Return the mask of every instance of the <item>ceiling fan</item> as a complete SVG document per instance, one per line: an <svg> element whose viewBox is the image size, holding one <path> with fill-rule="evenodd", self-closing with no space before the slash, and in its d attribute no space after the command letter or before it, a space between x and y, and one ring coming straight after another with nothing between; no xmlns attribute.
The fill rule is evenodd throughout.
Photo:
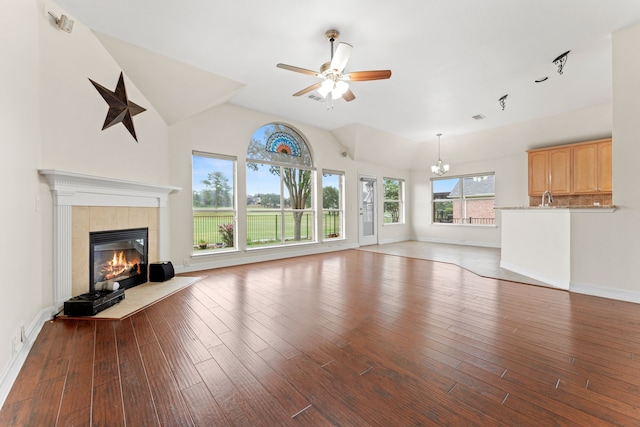
<svg viewBox="0 0 640 427"><path fill-rule="evenodd" d="M338 30L329 30L324 34L331 45L331 60L323 64L318 72L307 69L281 63L276 64L278 68L292 71L321 78L322 80L303 89L293 94L293 96L300 96L316 90L323 97L333 99L341 97L347 102L355 100L355 96L349 87L348 81L363 81L387 79L391 77L391 70L381 70L359 71L344 73L345 67L349 59L353 46L344 42L339 43L334 54L334 42L339 36Z"/></svg>

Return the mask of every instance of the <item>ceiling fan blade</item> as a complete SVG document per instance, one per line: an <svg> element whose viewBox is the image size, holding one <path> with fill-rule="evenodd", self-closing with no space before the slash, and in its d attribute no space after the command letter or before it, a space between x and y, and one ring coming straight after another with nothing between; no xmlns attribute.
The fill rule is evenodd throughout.
<svg viewBox="0 0 640 427"><path fill-rule="evenodd" d="M353 47L346 43L339 43L331 61L331 69L336 70L340 73L343 71L349 59Z"/></svg>
<svg viewBox="0 0 640 427"><path fill-rule="evenodd" d="M318 72L307 69L294 66L281 63L278 63L277 66L279 68L304 74L309 75L315 76L319 76Z"/></svg>
<svg viewBox="0 0 640 427"><path fill-rule="evenodd" d="M318 82L303 89L298 92L294 93L293 96L300 96L310 92L314 90L316 90L320 88L323 82Z"/></svg>
<svg viewBox="0 0 640 427"><path fill-rule="evenodd" d="M362 81L377 80L386 79L390 78L391 74L391 70L372 70L368 71L359 71L348 73L343 76L345 80L356 81Z"/></svg>
<svg viewBox="0 0 640 427"><path fill-rule="evenodd" d="M342 96L343 99L348 102L352 101L356 98L352 91L349 89L348 88Z"/></svg>

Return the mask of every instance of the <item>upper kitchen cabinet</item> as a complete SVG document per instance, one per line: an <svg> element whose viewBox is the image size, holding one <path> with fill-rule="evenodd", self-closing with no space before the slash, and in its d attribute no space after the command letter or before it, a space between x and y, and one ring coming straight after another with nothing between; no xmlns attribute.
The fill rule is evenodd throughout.
<svg viewBox="0 0 640 427"><path fill-rule="evenodd" d="M554 195L566 195L571 194L571 147L555 147L553 148L533 150L528 151L528 159L529 191L529 196L542 196L545 191L549 191Z"/></svg>
<svg viewBox="0 0 640 427"><path fill-rule="evenodd" d="M612 193L612 139L608 138L574 146L573 151L573 192L576 194L587 194L608 193Z"/></svg>

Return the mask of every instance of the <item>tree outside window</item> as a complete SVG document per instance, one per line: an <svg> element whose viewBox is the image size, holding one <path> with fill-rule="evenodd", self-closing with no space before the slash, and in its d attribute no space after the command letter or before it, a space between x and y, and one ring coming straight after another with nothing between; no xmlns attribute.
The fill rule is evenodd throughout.
<svg viewBox="0 0 640 427"><path fill-rule="evenodd" d="M235 248L233 236L236 227L235 192L235 178L236 162L235 158L200 152L193 152L192 159L192 197L194 253L224 249Z"/></svg>
<svg viewBox="0 0 640 427"><path fill-rule="evenodd" d="M323 171L322 178L322 188L323 194L322 203L322 232L324 238L344 238L343 231L344 230L343 197L344 173L335 171Z"/></svg>
<svg viewBox="0 0 640 427"><path fill-rule="evenodd" d="M231 187L229 184L229 179L222 171L209 172L207 178L201 181L206 188L200 192L206 194L206 200L201 201L201 207L212 207L216 209L222 207L231 207Z"/></svg>
<svg viewBox="0 0 640 427"><path fill-rule="evenodd" d="M404 181L399 179L384 178L383 182L384 192L384 223L400 223L404 222L404 208L403 203Z"/></svg>

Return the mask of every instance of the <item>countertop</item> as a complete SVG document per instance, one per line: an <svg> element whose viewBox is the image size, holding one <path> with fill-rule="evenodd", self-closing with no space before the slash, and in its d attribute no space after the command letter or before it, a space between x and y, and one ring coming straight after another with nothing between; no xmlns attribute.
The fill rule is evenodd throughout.
<svg viewBox="0 0 640 427"><path fill-rule="evenodd" d="M560 210L593 211L609 212L613 212L617 207L616 205L597 205L563 206L556 206L553 205L549 206L523 206L501 207L495 207L496 210L520 210L537 211Z"/></svg>

